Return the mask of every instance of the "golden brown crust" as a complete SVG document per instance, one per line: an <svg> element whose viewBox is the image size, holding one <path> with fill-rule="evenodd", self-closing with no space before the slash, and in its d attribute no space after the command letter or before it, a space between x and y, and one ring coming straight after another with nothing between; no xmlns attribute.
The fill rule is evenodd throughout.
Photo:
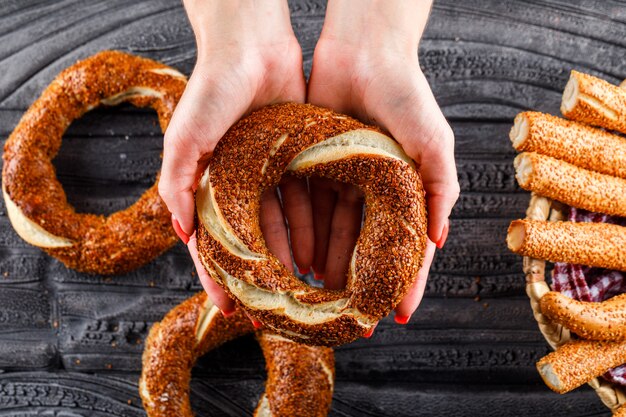
<svg viewBox="0 0 626 417"><path fill-rule="evenodd" d="M265 394L273 417L287 417L296 416L325 417L330 409L334 385L334 355L332 349L327 347L315 347L297 343L283 337L266 332L258 332L257 337L264 354L268 374Z"/></svg>
<svg viewBox="0 0 626 417"><path fill-rule="evenodd" d="M189 386L192 368L199 357L226 342L253 331L253 326L242 310L237 310L233 316L225 318L207 297L203 291L188 299L170 311L160 323L155 323L147 338L142 360L143 366L139 386L140 395L148 417L193 417L189 398ZM301 415L322 417L327 415L331 403L334 380L334 356L331 348L305 346L264 331L256 334L267 361L268 376L266 390L255 415L277 417ZM270 409L270 414L261 414L262 408Z"/></svg>
<svg viewBox="0 0 626 417"><path fill-rule="evenodd" d="M626 294L622 294L602 302L585 302L572 299L558 292L549 292L540 299L541 312L549 319L568 328L582 338L592 340L599 340L622 341L626 340Z"/></svg>
<svg viewBox="0 0 626 417"><path fill-rule="evenodd" d="M537 364L537 368L545 383L553 390L559 393L566 393L603 374L613 367L626 363L626 342L616 342L576 340L567 343L543 358Z"/></svg>
<svg viewBox="0 0 626 417"><path fill-rule="evenodd" d="M196 195L198 210L198 247L201 260L207 269L216 270L211 276L253 317L281 335L306 344L333 346L353 341L391 311L410 287L421 265L426 236L426 217L424 193L419 175L399 145L376 129L345 116L315 106L289 103L266 107L250 115L231 128L218 144ZM277 184L285 170L299 176L314 175L354 184L364 191L366 203L365 223L356 247L345 290L333 291L309 287L290 273L267 249L261 233L258 219L260 196L264 190Z"/></svg>
<svg viewBox="0 0 626 417"><path fill-rule="evenodd" d="M626 246L626 228L618 225L602 223L553 222L529 220L514 220L508 229L507 242L508 246L514 253L538 259L543 259L555 262L563 262L626 271L626 256L624 250Z"/></svg>
<svg viewBox="0 0 626 417"><path fill-rule="evenodd" d="M42 249L60 260L68 267L89 273L112 274L127 272L146 263L176 243L176 236L171 227L169 212L159 196L155 185L150 188L129 208L106 217L92 214L77 213L68 203L63 189L57 178L51 161L59 150L63 133L71 122L93 108L102 105L112 105L125 101L141 107L150 106L157 111L162 131L166 128L186 84L184 77L173 69L151 60L113 51L104 51L77 63L60 73L26 112L6 143L4 151L3 184L7 205L12 203L17 207L10 219L23 238L35 244L41 241L31 228L24 228L24 223L33 222L53 239L60 239L69 245L43 245Z"/></svg>
<svg viewBox="0 0 626 417"><path fill-rule="evenodd" d="M520 152L534 152L562 160L585 169L622 178L626 178L626 148L626 140L618 135L580 123L539 112L524 112L517 115L510 135L514 148Z"/></svg>
<svg viewBox="0 0 626 417"><path fill-rule="evenodd" d="M253 327L243 312L238 311L226 320L219 311L213 312L213 317L205 332L205 336L199 341L197 337L198 322L202 316L211 313L212 303L208 302L206 293L202 292L188 299L169 312L160 323L156 323L151 329L145 345L142 361L142 373L139 385L144 408L150 417L180 417L193 415L189 399L189 385L193 365L200 356L222 344L252 331Z"/></svg>
<svg viewBox="0 0 626 417"><path fill-rule="evenodd" d="M626 417L626 405L622 405L615 410L614 409L612 417Z"/></svg>
<svg viewBox="0 0 626 417"><path fill-rule="evenodd" d="M589 124L626 133L626 90L601 79L572 70L569 82L564 90L561 111L566 118Z"/></svg>
<svg viewBox="0 0 626 417"><path fill-rule="evenodd" d="M524 152L515 158L516 178L520 186L525 189L575 207L582 208L590 211L619 216L626 216L626 179L619 178L587 170L557 159L531 152Z"/></svg>

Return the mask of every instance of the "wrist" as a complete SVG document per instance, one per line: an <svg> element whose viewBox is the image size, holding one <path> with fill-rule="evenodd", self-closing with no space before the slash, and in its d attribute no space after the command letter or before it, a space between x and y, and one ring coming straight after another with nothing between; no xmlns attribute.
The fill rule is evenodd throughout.
<svg viewBox="0 0 626 417"><path fill-rule="evenodd" d="M329 0L323 29L319 41L330 44L335 43L348 48L381 52L385 53L411 55L416 54L418 46L429 16L432 0L407 1L403 0Z"/></svg>
<svg viewBox="0 0 626 417"><path fill-rule="evenodd" d="M279 43L289 42L295 38L291 25L288 6L286 0L265 0L261 1L249 0L183 0L187 14L195 35L199 58L204 54L215 51L232 52L266 48Z"/></svg>

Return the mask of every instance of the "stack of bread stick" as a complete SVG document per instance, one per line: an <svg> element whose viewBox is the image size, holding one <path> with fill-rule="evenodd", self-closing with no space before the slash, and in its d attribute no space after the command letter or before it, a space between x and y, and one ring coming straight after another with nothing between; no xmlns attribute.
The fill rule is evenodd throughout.
<svg viewBox="0 0 626 417"><path fill-rule="evenodd" d="M510 135L514 148L521 152L515 160L516 177L520 186L525 189L568 205L596 212L619 216L626 216L626 139L604 129L626 133L626 90L594 77L573 71L565 90L561 110L565 116L575 120L568 120L536 112L524 112L517 116ZM508 245L513 252L526 256L557 262L566 262L622 270L626 270L626 228L618 225L516 220L510 226L507 238Z"/></svg>
<svg viewBox="0 0 626 417"><path fill-rule="evenodd" d="M566 119L536 112L523 112L516 117L510 136L514 148L520 153L515 160L516 178L520 186L538 196L593 212L626 217L626 139L619 134L626 134L626 81L619 87L592 76L573 71L563 94L561 110ZM574 300L558 292L550 291L546 288L538 303L540 314L546 319L569 330L577 336L538 362L537 367L546 384L556 392L565 393L604 374L610 369L626 363L626 293L601 302L586 302ZM524 219L512 221L508 231L507 244L513 252L531 258L626 271L626 226L606 223L578 223L574 222ZM614 409L615 415L626 415L626 405Z"/></svg>

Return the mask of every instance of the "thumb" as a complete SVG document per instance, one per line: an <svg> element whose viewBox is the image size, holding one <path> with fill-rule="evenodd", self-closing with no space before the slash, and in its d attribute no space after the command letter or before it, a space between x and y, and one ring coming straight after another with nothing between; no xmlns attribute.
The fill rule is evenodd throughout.
<svg viewBox="0 0 626 417"><path fill-rule="evenodd" d="M160 195L186 235L190 236L194 229L194 197L193 192L198 176L206 166L206 161L221 138L232 124L236 122L245 112L251 99L250 97L240 97L236 100L232 100L228 97L223 97L223 92L208 81L209 77L196 75L195 70L174 113L172 120L165 133L162 168L158 188Z"/></svg>
<svg viewBox="0 0 626 417"><path fill-rule="evenodd" d="M441 111L425 79L424 78L407 104L403 105L402 113L385 118L385 125L407 153L418 164L426 197L428 213L428 235L431 241L435 242L439 247L443 246L447 232L448 219L460 192L454 156L454 134Z"/></svg>

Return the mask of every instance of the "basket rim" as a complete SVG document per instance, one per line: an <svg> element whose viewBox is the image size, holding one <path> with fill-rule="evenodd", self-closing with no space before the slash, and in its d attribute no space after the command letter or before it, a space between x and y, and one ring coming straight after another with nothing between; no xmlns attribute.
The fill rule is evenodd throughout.
<svg viewBox="0 0 626 417"><path fill-rule="evenodd" d="M558 324L552 322L542 314L539 305L539 299L547 292L552 291L545 279L545 272L546 260L539 259L523 256L523 270L526 280L526 292L529 297L534 317L543 336L550 346L554 349L571 340L571 335L568 329ZM564 205L556 201L537 194L533 192L526 213L526 218L531 220L554 221L560 221L564 219ZM594 378L587 383L592 387L605 405L610 409L614 411L620 407L626 405L626 387L608 381L602 378Z"/></svg>

